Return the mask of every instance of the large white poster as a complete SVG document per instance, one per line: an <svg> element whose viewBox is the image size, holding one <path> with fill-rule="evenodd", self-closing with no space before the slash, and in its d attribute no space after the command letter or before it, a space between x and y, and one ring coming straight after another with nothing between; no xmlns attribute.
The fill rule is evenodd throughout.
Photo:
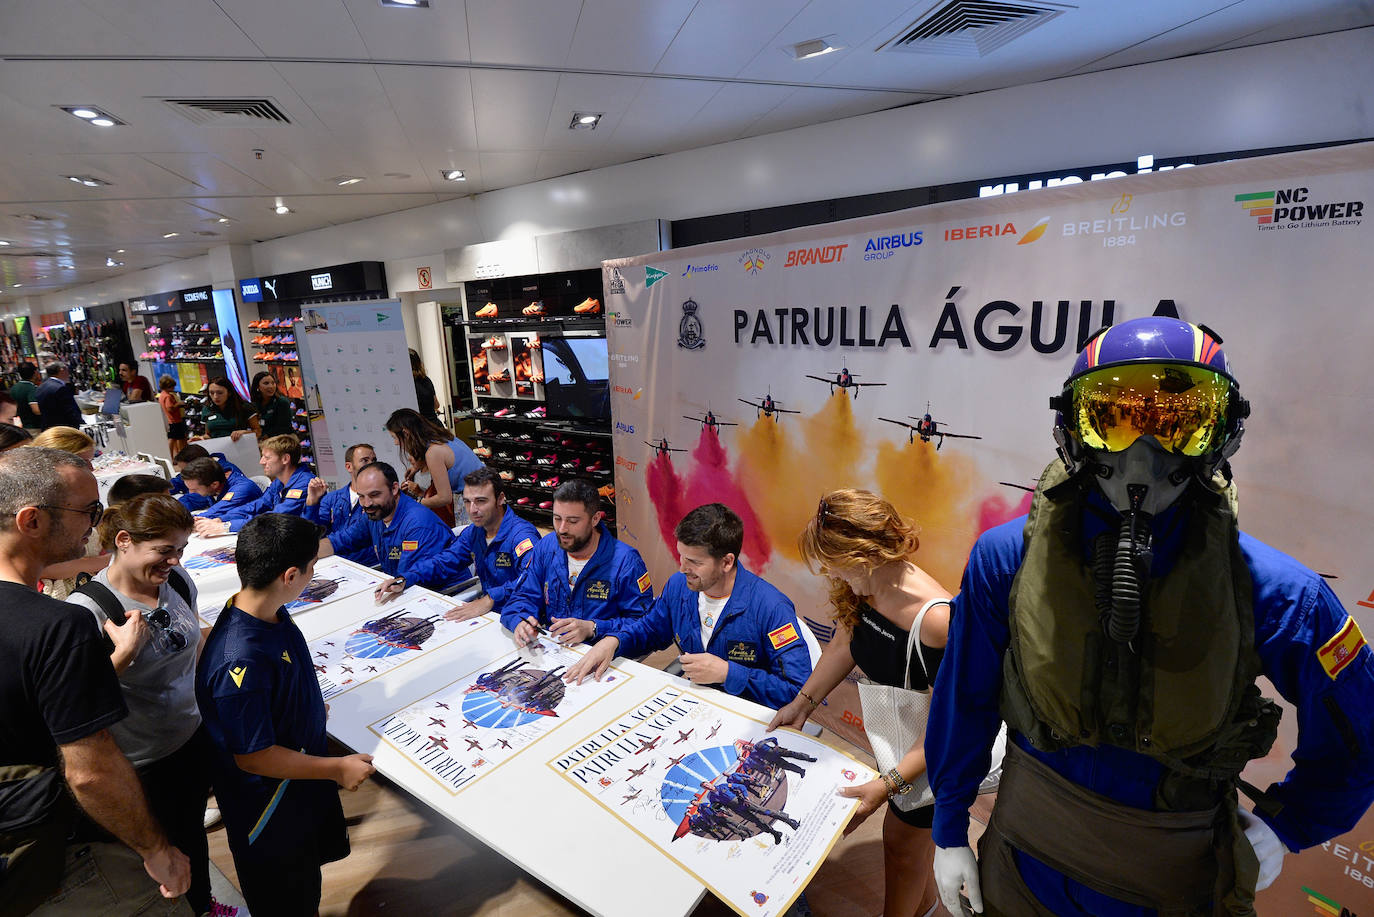
<svg viewBox="0 0 1374 917"><path fill-rule="evenodd" d="M786 592L823 640L831 633L824 582L800 564L795 541L825 490L857 486L879 491L920 524L919 564L955 592L969 549L980 532L1026 511L1030 486L1055 455L1048 398L1059 393L1081 342L1104 323L1163 313L1207 325L1219 334L1253 412L1234 461L1243 527L1323 574L1368 634L1373 632L1374 491L1367 484L1374 382L1366 349L1374 336L1367 261L1374 246L1374 144L1359 144L953 203L605 263L611 349L619 535L641 551L657 583L675 570L673 526L689 508L717 499L732 506L746 522L742 562ZM1295 914L1309 905L1296 876L1307 869L1311 887L1337 901L1368 899L1367 870L1351 876L1349 854L1374 839L1374 816L1360 830L1287 864L1281 886L1261 898L1261 910ZM830 726L857 737L859 710L854 692L839 691L820 716ZM1291 750L1296 723L1290 710L1281 741ZM1288 766L1278 753L1261 766L1280 773Z"/></svg>
<svg viewBox="0 0 1374 917"><path fill-rule="evenodd" d="M839 837L855 807L855 801L838 795L839 788L874 779L874 771L823 743L789 730L765 734L766 724L713 703L709 697L666 686L587 733L549 761L549 767L701 881L737 913L767 917L785 913Z"/></svg>

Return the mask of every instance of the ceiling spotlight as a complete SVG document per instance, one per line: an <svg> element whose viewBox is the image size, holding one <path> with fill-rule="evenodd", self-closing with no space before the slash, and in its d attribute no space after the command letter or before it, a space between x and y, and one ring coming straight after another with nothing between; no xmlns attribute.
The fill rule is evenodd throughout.
<svg viewBox="0 0 1374 917"><path fill-rule="evenodd" d="M105 264L108 267L115 267L124 266L125 262L116 260L112 257L107 256Z"/></svg>
<svg viewBox="0 0 1374 917"><path fill-rule="evenodd" d="M64 175L69 181L83 185L87 187L96 187L109 186L111 183L102 179L87 175Z"/></svg>
<svg viewBox="0 0 1374 917"><path fill-rule="evenodd" d="M79 118L88 123L103 127L115 126L124 123L108 113L94 106L85 105L81 106L55 106Z"/></svg>
<svg viewBox="0 0 1374 917"><path fill-rule="evenodd" d="M121 254L125 253L126 250L122 249L120 249L116 251L117 254Z"/></svg>
<svg viewBox="0 0 1374 917"><path fill-rule="evenodd" d="M161 238L168 239L178 237L179 233L174 231L172 232L164 233Z"/></svg>
<svg viewBox="0 0 1374 917"><path fill-rule="evenodd" d="M441 176L443 180L452 182L459 181L464 181L466 177L464 171L459 169L450 169L446 170L441 170Z"/></svg>
<svg viewBox="0 0 1374 917"><path fill-rule="evenodd" d="M13 244L8 241L4 240L0 240L0 247L11 246L9 245Z"/></svg>
<svg viewBox="0 0 1374 917"><path fill-rule="evenodd" d="M11 284L12 288L18 288L23 286L23 284L21 283L13 283L15 284Z"/></svg>
<svg viewBox="0 0 1374 917"><path fill-rule="evenodd" d="M224 224L231 222L229 218L225 217L221 217L216 220L217 223Z"/></svg>
<svg viewBox="0 0 1374 917"><path fill-rule="evenodd" d="M389 7L394 8L429 8L430 4L429 0L379 0L380 5L385 8Z"/></svg>
<svg viewBox="0 0 1374 917"><path fill-rule="evenodd" d="M341 187L356 184L364 181L365 178L353 176L340 176L332 180L336 185Z"/></svg>
<svg viewBox="0 0 1374 917"><path fill-rule="evenodd" d="M594 130L605 113L579 112L575 112L572 117L569 127L573 130Z"/></svg>
<svg viewBox="0 0 1374 917"><path fill-rule="evenodd" d="M798 61L817 57L838 50L840 46L832 44L833 35L801 42L781 49Z"/></svg>
<svg viewBox="0 0 1374 917"><path fill-rule="evenodd" d="M285 215L292 212L288 206L284 204L277 204L273 209L276 214L281 215Z"/></svg>

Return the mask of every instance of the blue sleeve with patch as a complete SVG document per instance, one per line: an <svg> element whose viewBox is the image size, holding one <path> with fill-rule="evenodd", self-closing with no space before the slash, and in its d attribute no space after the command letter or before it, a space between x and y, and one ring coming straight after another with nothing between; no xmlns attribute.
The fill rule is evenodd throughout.
<svg viewBox="0 0 1374 917"><path fill-rule="evenodd" d="M925 748L929 780L936 803L931 834L939 847L968 847L969 809L991 764L991 749L1002 721L999 709L1003 656L1009 644L1008 599L1011 583L1020 560L1024 517L983 533L972 549L959 592L952 603L948 642L933 688Z"/></svg>
<svg viewBox="0 0 1374 917"><path fill-rule="evenodd" d="M1368 714L1368 699L1374 695L1374 658L1356 622L1321 578L1281 553L1243 535L1241 543L1252 571L1258 650L1266 676L1285 699L1297 708L1298 734L1291 772L1266 791L1283 807L1273 816L1258 812L1291 850L1298 850L1318 844L1353 829L1374 800L1374 718Z"/></svg>
<svg viewBox="0 0 1374 917"><path fill-rule="evenodd" d="M262 499L263 492L256 483L244 476L236 474L230 477L225 484L225 495L204 512L203 516L210 518L226 519L241 512L244 507L253 504Z"/></svg>
<svg viewBox="0 0 1374 917"><path fill-rule="evenodd" d="M514 589L516 584L530 565L539 536L536 530L531 526L528 534L516 543L512 550L515 555L515 569L512 577L503 583L495 583L485 589L496 609L502 608ZM530 546L521 553L520 546L528 540Z"/></svg>
<svg viewBox="0 0 1374 917"><path fill-rule="evenodd" d="M450 585L457 580L467 565L457 552L457 540L450 530L441 523L416 533L417 548L413 551L403 553L397 568L397 575L404 578L406 587L417 584L433 588L442 588Z"/></svg>
<svg viewBox="0 0 1374 917"><path fill-rule="evenodd" d="M360 515L350 524L341 529L332 532L328 535L328 539L336 555L352 554L362 549L373 545L372 535L368 517L364 515Z"/></svg>
<svg viewBox="0 0 1374 917"><path fill-rule="evenodd" d="M728 660L728 674L722 686L726 692L751 699L760 704L777 709L792 701L812 672L810 653L800 632L800 627L792 602L780 593L772 593L749 612L756 617L759 644L765 666L755 667ZM756 588L755 595L762 591Z"/></svg>
<svg viewBox="0 0 1374 917"><path fill-rule="evenodd" d="M618 637L619 642L618 655L634 658L665 648L673 641L675 634L672 611L672 603L678 600L679 596L671 579L662 594L655 600L647 612L638 618L620 619L614 627L606 626L605 635Z"/></svg>
<svg viewBox="0 0 1374 917"><path fill-rule="evenodd" d="M240 658L221 664L209 677L207 684L229 754L246 755L277 745L272 721L271 678L267 666L253 660Z"/></svg>
<svg viewBox="0 0 1374 917"><path fill-rule="evenodd" d="M529 554L531 558L524 570L509 589L500 614L501 624L512 632L522 620L532 617L541 621L544 607L543 588L547 566L551 552L547 548L546 541L541 539Z"/></svg>
<svg viewBox="0 0 1374 917"><path fill-rule="evenodd" d="M651 583L647 568L638 551L631 548L616 560L613 578L613 595L615 615L597 623L598 630L604 625L609 628L623 627L647 614L654 600Z"/></svg>

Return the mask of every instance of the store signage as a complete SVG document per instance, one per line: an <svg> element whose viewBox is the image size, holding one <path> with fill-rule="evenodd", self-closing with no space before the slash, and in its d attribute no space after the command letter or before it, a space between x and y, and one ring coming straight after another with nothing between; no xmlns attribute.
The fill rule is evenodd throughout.
<svg viewBox="0 0 1374 917"><path fill-rule="evenodd" d="M210 303L210 286L192 288L145 295L128 301L129 311L133 314L150 314L170 312Z"/></svg>
<svg viewBox="0 0 1374 917"><path fill-rule="evenodd" d="M263 277L239 282L244 301L286 302L309 299L321 293L337 295L385 295L388 291L384 266L381 262L367 261L331 266L324 268ZM250 298L244 289L249 283L256 286L257 299Z"/></svg>
<svg viewBox="0 0 1374 917"><path fill-rule="evenodd" d="M72 322L82 322L86 320L86 310L81 307L74 307L68 311L68 320Z"/></svg>
<svg viewBox="0 0 1374 917"><path fill-rule="evenodd" d="M979 189L979 198L1015 193L1021 190L1032 190L1081 183L1085 180L1079 175L1071 173L1042 173L1030 175L1017 176L1015 180L1001 180L994 184L981 185ZM1153 154L1146 154L1138 156L1134 166L1134 173L1129 172L1130 164L1120 163L1107 166L1085 167L1076 171L1089 173L1089 182L1122 177L1130 174L1146 174L1152 172L1162 172L1193 167L1194 163L1176 159L1168 160L1169 164L1157 163Z"/></svg>
<svg viewBox="0 0 1374 917"><path fill-rule="evenodd" d="M261 302L263 299L263 295L258 278L239 280L240 298L245 302Z"/></svg>

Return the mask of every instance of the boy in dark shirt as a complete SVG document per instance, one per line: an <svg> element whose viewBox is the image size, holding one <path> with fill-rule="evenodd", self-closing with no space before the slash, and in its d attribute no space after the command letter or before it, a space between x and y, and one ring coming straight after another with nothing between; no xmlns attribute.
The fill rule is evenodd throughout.
<svg viewBox="0 0 1374 917"><path fill-rule="evenodd" d="M213 780L244 897L254 917L309 917L317 912L321 890L321 865L348 856L349 844L337 787L355 790L374 770L371 755L327 756L326 711L305 639L283 606L297 598L313 576L319 527L299 517L269 512L248 522L240 535L236 559L242 587L210 632L197 670L196 691L204 722L216 751Z"/></svg>

